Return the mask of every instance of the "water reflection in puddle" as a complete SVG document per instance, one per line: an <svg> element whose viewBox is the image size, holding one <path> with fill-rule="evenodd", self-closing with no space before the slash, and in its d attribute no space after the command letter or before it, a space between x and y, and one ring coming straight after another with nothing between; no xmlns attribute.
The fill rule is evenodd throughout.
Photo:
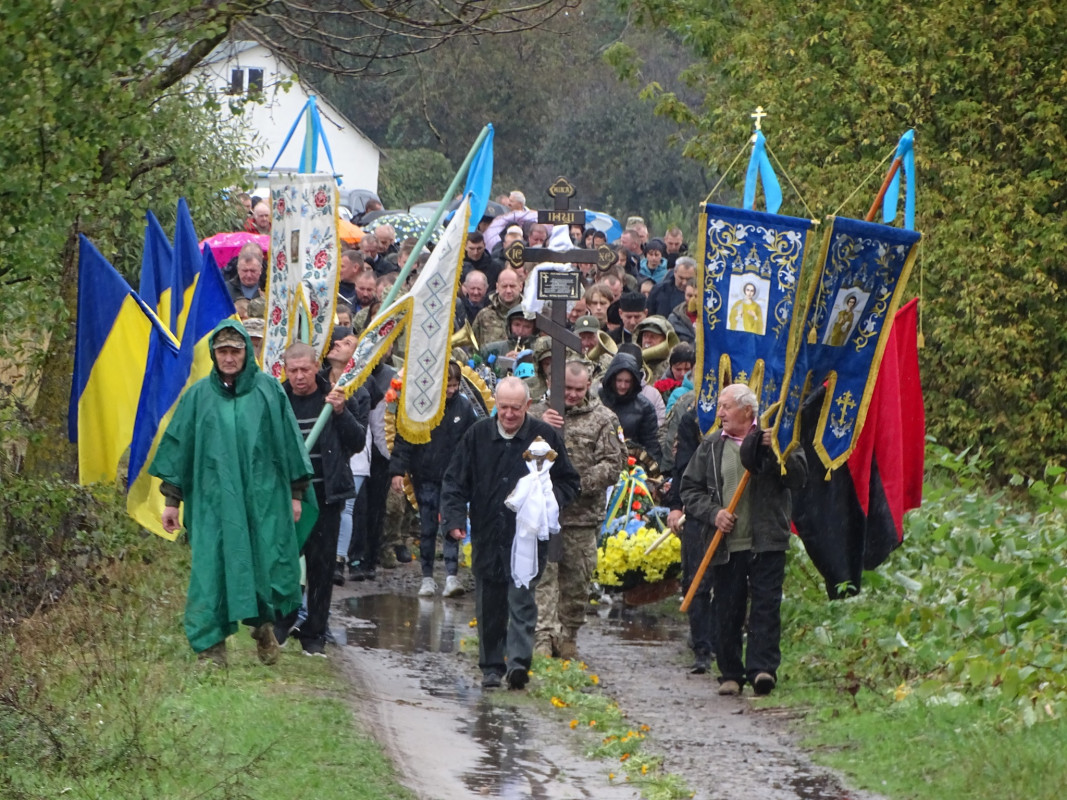
<svg viewBox="0 0 1067 800"><path fill-rule="evenodd" d="M454 653L460 649L459 641L471 630L468 623L474 612L469 604L458 604L433 598L420 598L385 594L345 598L345 611L356 620L348 622L347 638L350 644L402 653Z"/></svg>
<svg viewBox="0 0 1067 800"><path fill-rule="evenodd" d="M392 717L410 714L410 724L401 746L411 750L401 760L431 759L443 764L455 786L412 787L422 796L431 797L476 797L560 799L569 798L632 798L634 793L605 785L603 765L587 762L571 750L573 743L561 740L558 723L530 712L525 693L482 691L476 671L466 664L458 670L451 660L461 649L463 638L475 638L478 629L469 627L474 605L468 597L458 601L382 594L344 599L347 644L359 648L360 667L392 676L383 687Z"/></svg>

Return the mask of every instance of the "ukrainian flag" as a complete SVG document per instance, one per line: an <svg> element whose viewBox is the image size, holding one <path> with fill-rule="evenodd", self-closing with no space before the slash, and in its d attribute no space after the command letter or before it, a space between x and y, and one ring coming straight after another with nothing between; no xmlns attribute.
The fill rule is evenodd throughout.
<svg viewBox="0 0 1067 800"><path fill-rule="evenodd" d="M202 260L201 249L186 200L181 197L178 202L173 254L170 320L170 329L179 340L183 340L183 332L189 315L191 303Z"/></svg>
<svg viewBox="0 0 1067 800"><path fill-rule="evenodd" d="M79 445L79 482L84 484L115 479L120 459L130 443L147 361L151 331L163 325L123 278L84 236L80 236L77 322L75 360L68 420L69 439Z"/></svg>
<svg viewBox="0 0 1067 800"><path fill-rule="evenodd" d="M146 223L139 294L146 304L155 310L159 319L169 326L171 323L170 302L173 280L173 249L168 238L154 215L149 210L146 214Z"/></svg>
<svg viewBox="0 0 1067 800"><path fill-rule="evenodd" d="M130 516L146 529L169 540L174 540L178 535L165 532L160 521L165 501L159 490L162 482L146 473L184 389L209 374L213 366L208 341L209 336L220 320L236 314L227 286L209 248L205 246L194 291L187 308L185 332L177 353L169 347L163 337L154 332L147 361L144 385L134 425L130 455L127 509Z"/></svg>

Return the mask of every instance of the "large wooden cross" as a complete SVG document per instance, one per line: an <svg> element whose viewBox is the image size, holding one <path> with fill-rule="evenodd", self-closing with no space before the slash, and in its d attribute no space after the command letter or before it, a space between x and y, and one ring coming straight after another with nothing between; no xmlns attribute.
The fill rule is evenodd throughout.
<svg viewBox="0 0 1067 800"><path fill-rule="evenodd" d="M537 315L538 329L552 339L551 389L550 406L562 416L564 412L564 398L566 347L581 353L580 338L566 327L567 302L581 299L580 271L575 269L570 271L543 271L538 273L537 298L552 302L551 316ZM526 263L595 264L607 268L616 261L616 253L604 244L595 249L574 249L555 251L545 247L529 248L520 240L509 245L504 254L509 263L517 269ZM585 211L569 209L570 198L575 194L574 186L561 176L547 190L554 201L554 209L538 211L538 223L561 225L581 224L585 228Z"/></svg>

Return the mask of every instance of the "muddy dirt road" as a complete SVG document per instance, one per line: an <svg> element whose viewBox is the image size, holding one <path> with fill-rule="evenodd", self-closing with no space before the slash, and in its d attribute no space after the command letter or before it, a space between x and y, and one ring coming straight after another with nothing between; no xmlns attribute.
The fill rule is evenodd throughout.
<svg viewBox="0 0 1067 800"><path fill-rule="evenodd" d="M613 764L582 757L583 739L541 703L523 693L481 690L476 650L461 644L475 634L471 596L451 600L417 598L418 567L413 563L392 571L381 571L379 581L350 583L335 591L331 626L342 643L343 665L353 684L354 707L398 768L401 779L420 799L445 800L468 798L536 798L546 800L574 798L639 798L636 788L607 780ZM745 798L751 800L876 800L875 796L847 789L839 777L811 763L786 729L785 715L771 707L756 711L746 699L718 697L712 675L689 675L685 625L680 616L603 606L582 630L578 641L582 659L600 676L601 685L633 723L652 727L644 746L663 757L666 770L683 778L697 800Z"/></svg>

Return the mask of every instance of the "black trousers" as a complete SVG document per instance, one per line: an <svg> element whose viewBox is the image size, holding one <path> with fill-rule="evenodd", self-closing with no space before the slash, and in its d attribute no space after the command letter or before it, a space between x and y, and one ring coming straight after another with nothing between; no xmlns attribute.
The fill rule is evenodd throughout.
<svg viewBox="0 0 1067 800"><path fill-rule="evenodd" d="M386 517L386 503L390 489L389 459L381 455L376 447L372 447L371 469L370 474L364 485L367 495L366 534L363 565L368 568L376 568L379 562L380 550Z"/></svg>
<svg viewBox="0 0 1067 800"><path fill-rule="evenodd" d="M691 648L696 656L710 656L718 652L715 602L712 591L713 579L713 570L710 566L706 571L687 611L690 632ZM704 536L686 529L683 533L681 558L682 562L682 591L687 592L697 569L703 558L711 539L710 535Z"/></svg>
<svg viewBox="0 0 1067 800"><path fill-rule="evenodd" d="M729 562L712 567L718 627L717 661L720 673L720 681L733 680L742 685L747 681L751 683L759 672L766 672L777 679L777 670L781 663L780 641L781 629L780 610L786 560L785 551L756 553L748 550L731 553ZM746 609L748 613L748 640L743 659L743 640Z"/></svg>
<svg viewBox="0 0 1067 800"><path fill-rule="evenodd" d="M319 508L319 516L309 535L303 551L306 564L308 618L300 625L299 639L304 642L320 639L325 635L332 594L334 569L341 513L345 503L326 503L324 492L314 483ZM295 621L295 612L291 621Z"/></svg>

